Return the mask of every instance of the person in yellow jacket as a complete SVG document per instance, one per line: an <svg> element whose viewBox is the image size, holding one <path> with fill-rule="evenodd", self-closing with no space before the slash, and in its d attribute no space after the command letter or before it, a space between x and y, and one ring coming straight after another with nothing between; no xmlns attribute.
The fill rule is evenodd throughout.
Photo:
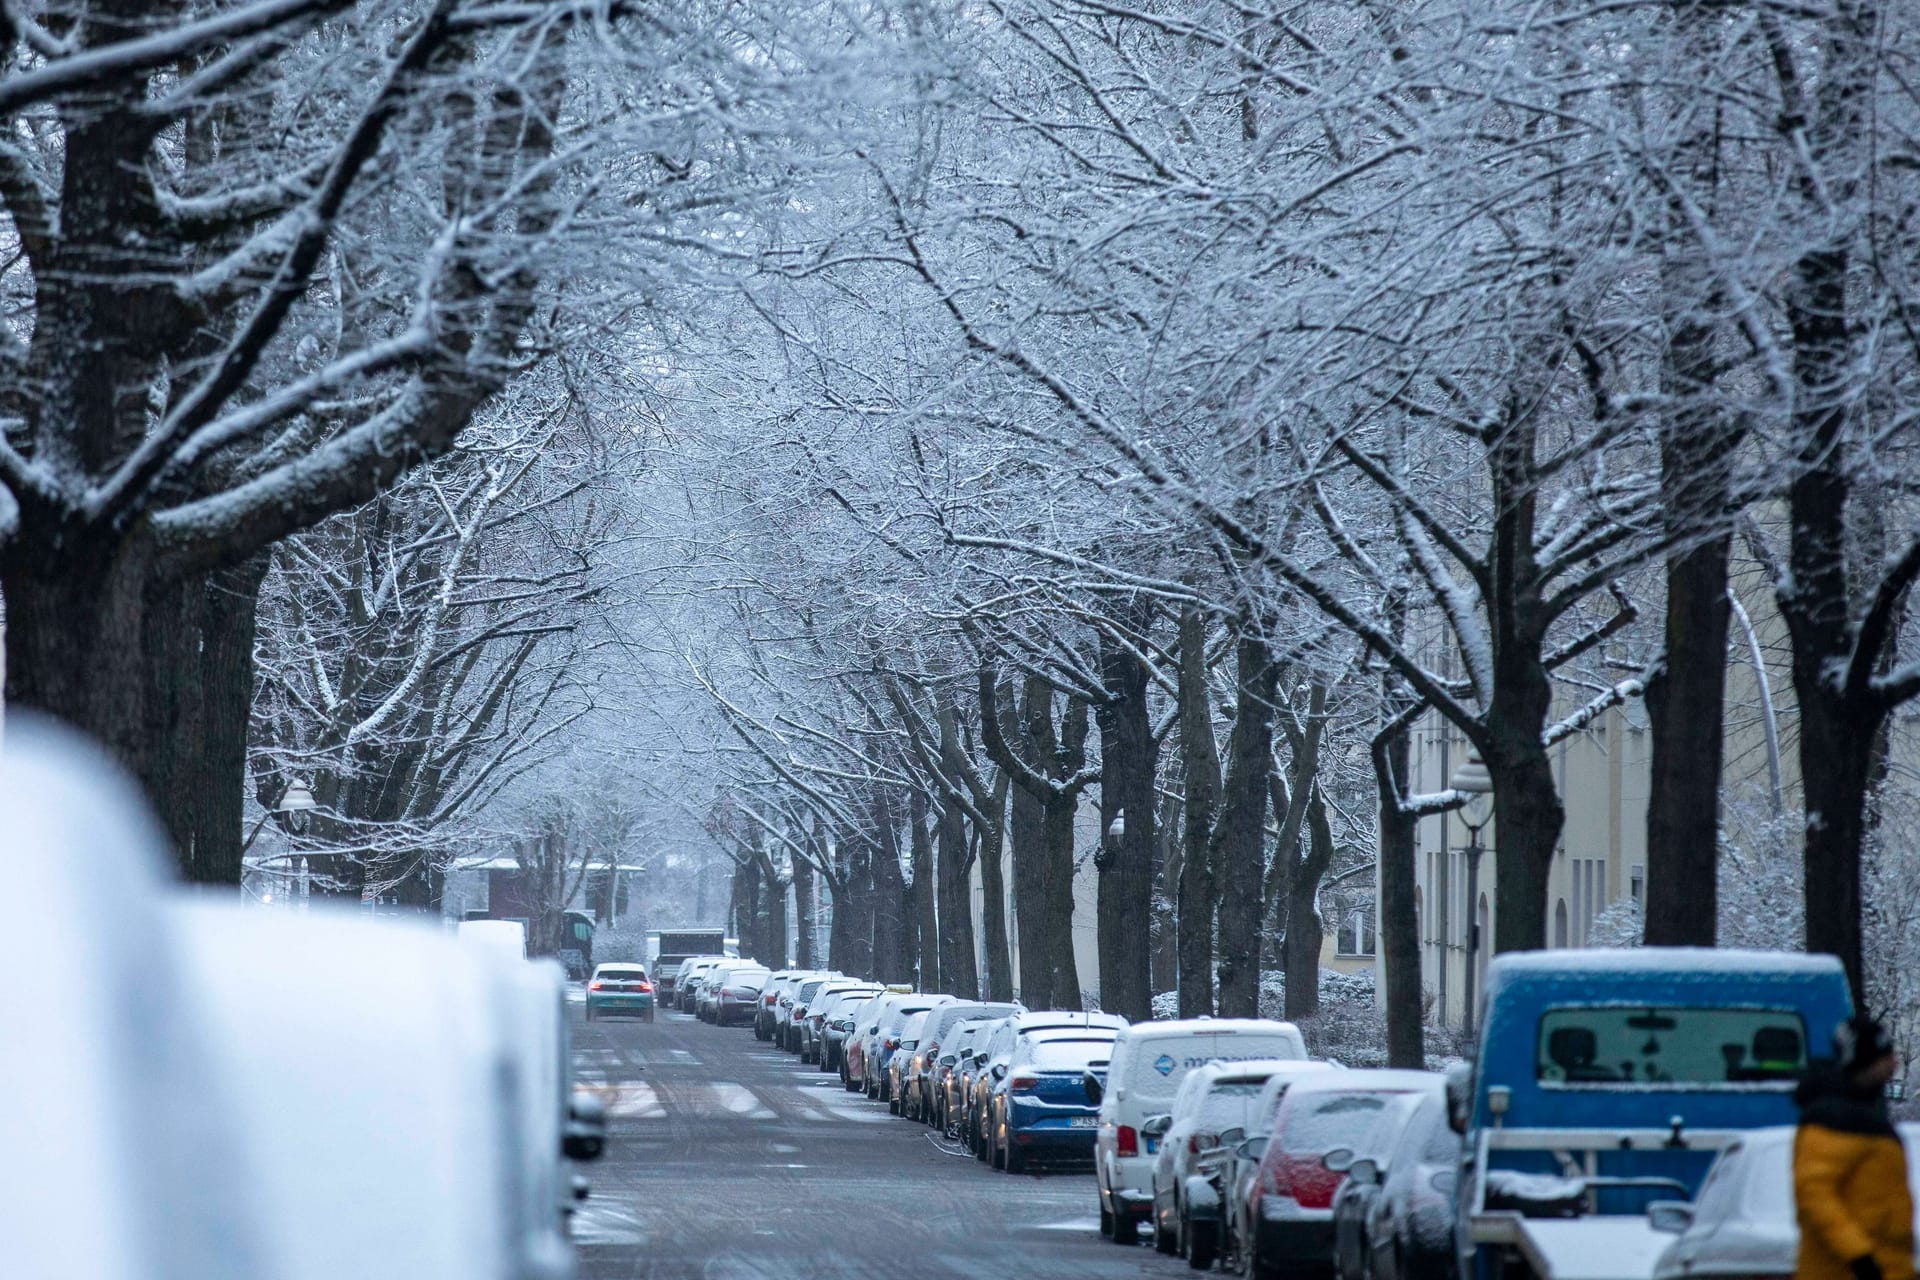
<svg viewBox="0 0 1920 1280"><path fill-rule="evenodd" d="M1797 1087L1795 1097L1801 1114L1794 1145L1793 1172L1800 1240L1795 1280L1914 1280L1914 1206L1908 1184L1906 1153L1886 1107L1885 1088L1898 1066L1894 1047L1882 1024L1871 1018L1858 1015L1834 1031L1834 1061L1815 1065Z"/></svg>

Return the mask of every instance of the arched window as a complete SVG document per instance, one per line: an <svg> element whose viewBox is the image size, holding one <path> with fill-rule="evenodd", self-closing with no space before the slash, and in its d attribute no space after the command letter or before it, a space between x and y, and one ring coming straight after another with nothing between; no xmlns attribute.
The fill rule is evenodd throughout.
<svg viewBox="0 0 1920 1280"><path fill-rule="evenodd" d="M1565 899L1559 899L1556 904L1554 915L1554 932L1553 945L1557 948L1566 948L1569 944L1569 911Z"/></svg>

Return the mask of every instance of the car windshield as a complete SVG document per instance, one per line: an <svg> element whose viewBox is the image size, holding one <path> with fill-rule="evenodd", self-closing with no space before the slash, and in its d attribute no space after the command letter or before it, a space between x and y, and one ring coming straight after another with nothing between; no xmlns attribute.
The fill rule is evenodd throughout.
<svg viewBox="0 0 1920 1280"><path fill-rule="evenodd" d="M1644 1087L1649 1084L1700 1086L1765 1083L1784 1088L1806 1068L1806 1037L1803 1019L1792 1010L1701 1008L1670 1006L1551 1008L1540 1019L1536 1065L1537 1080L1550 1085L1576 1087Z"/></svg>
<svg viewBox="0 0 1920 1280"><path fill-rule="evenodd" d="M1282 1144L1284 1150L1297 1153L1323 1153L1342 1146L1350 1147L1365 1137L1377 1116L1390 1099L1384 1095L1359 1093L1328 1092L1294 1096L1288 1110Z"/></svg>

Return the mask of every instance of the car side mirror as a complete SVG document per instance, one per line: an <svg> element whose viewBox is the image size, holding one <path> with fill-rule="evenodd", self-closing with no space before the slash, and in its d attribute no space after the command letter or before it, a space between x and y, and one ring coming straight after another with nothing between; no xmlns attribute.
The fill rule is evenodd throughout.
<svg viewBox="0 0 1920 1280"><path fill-rule="evenodd" d="M1323 1155L1321 1162L1328 1171L1343 1174L1349 1171L1355 1162L1355 1153L1349 1148L1337 1147L1330 1150Z"/></svg>
<svg viewBox="0 0 1920 1280"><path fill-rule="evenodd" d="M1654 1201L1647 1208L1648 1225L1655 1231L1673 1234L1684 1234L1694 1222L1695 1213L1694 1206L1686 1201Z"/></svg>
<svg viewBox="0 0 1920 1280"><path fill-rule="evenodd" d="M1217 1144L1222 1147L1235 1147L1246 1137L1243 1127L1232 1127L1223 1131L1218 1135Z"/></svg>
<svg viewBox="0 0 1920 1280"><path fill-rule="evenodd" d="M1104 1095L1104 1086L1099 1077L1090 1070L1083 1073L1082 1081L1084 1093L1090 1105L1098 1106L1102 1103Z"/></svg>
<svg viewBox="0 0 1920 1280"><path fill-rule="evenodd" d="M1256 1136L1247 1139L1240 1143L1235 1150L1236 1157L1243 1160L1258 1161L1263 1158L1268 1141L1267 1136Z"/></svg>
<svg viewBox="0 0 1920 1280"><path fill-rule="evenodd" d="M1456 1063L1446 1068L1444 1088L1448 1122L1454 1132L1464 1135L1467 1131L1471 1112L1472 1090L1472 1070L1466 1063Z"/></svg>
<svg viewBox="0 0 1920 1280"><path fill-rule="evenodd" d="M990 1072L993 1078L997 1080L1004 1078L1007 1073L1007 1065L1003 1063L996 1063L991 1066Z"/></svg>
<svg viewBox="0 0 1920 1280"><path fill-rule="evenodd" d="M1375 1160L1362 1158L1354 1161L1347 1171L1348 1178L1361 1185L1373 1185L1379 1181L1379 1169Z"/></svg>
<svg viewBox="0 0 1920 1280"><path fill-rule="evenodd" d="M956 1055L950 1054L941 1056L938 1060L940 1066L954 1066L957 1060Z"/></svg>
<svg viewBox="0 0 1920 1280"><path fill-rule="evenodd" d="M571 1095L568 1121L561 1143L562 1153L566 1158L577 1161L592 1161L604 1155L607 1140L605 1107L603 1101L595 1094L579 1090Z"/></svg>
<svg viewBox="0 0 1920 1280"><path fill-rule="evenodd" d="M1148 1117L1142 1123L1139 1131L1144 1137L1159 1138L1165 1135L1171 1126L1172 1122L1172 1115L1163 1113Z"/></svg>

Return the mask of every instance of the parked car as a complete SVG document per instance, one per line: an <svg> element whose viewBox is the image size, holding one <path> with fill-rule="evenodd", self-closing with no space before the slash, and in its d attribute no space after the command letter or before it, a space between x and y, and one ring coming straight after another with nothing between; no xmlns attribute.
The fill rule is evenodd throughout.
<svg viewBox="0 0 1920 1280"><path fill-rule="evenodd" d="M1675 1237L1655 1262L1652 1280L1785 1280L1795 1274L1799 1243L1792 1172L1794 1128L1784 1125L1748 1132L1723 1149L1693 1201L1656 1202L1648 1211L1652 1227ZM1907 1152L1908 1189L1920 1205L1920 1125L1905 1123L1896 1126Z"/></svg>
<svg viewBox="0 0 1920 1280"><path fill-rule="evenodd" d="M1012 1016L983 1023L973 1036L967 1056L956 1063L953 1070L948 1111L948 1129L956 1133L965 1148L984 1161L985 1155L980 1142L980 1127L975 1108L975 1086L991 1059L990 1046L1012 1020Z"/></svg>
<svg viewBox="0 0 1920 1280"><path fill-rule="evenodd" d="M887 1068L893 1056L900 1049L903 1028L910 1017L933 1008L958 1002L955 996L912 993L899 996L895 1002L882 1004L875 1012L875 1021L868 1029L862 1049L861 1083L870 1098L888 1102L889 1078Z"/></svg>
<svg viewBox="0 0 1920 1280"><path fill-rule="evenodd" d="M809 971L793 969L785 969L772 972L762 990L751 1020L756 1040L766 1041L772 1039L775 1020L775 1013L780 996L789 990L796 981L807 975Z"/></svg>
<svg viewBox="0 0 1920 1280"><path fill-rule="evenodd" d="M861 1020L874 1003L887 994L884 988L870 988L866 995L846 999L835 1007L831 1017L822 1024L819 1064L825 1072L838 1074L843 1085L850 1090L857 1087L850 1082L848 1066L849 1041L853 1039L855 1028L863 1025Z"/></svg>
<svg viewBox="0 0 1920 1280"><path fill-rule="evenodd" d="M1116 1032L1127 1027L1127 1019L1118 1015L1077 1011L1032 1011L1008 1017L997 1024L988 1042L976 1055L977 1070L970 1074L965 1119L973 1134L972 1147L978 1160L988 1161L993 1154L991 1095L993 1087L1002 1076L1021 1037L1044 1031L1071 1032L1101 1029Z"/></svg>
<svg viewBox="0 0 1920 1280"><path fill-rule="evenodd" d="M1251 1227L1245 1243L1248 1272L1255 1280L1269 1280L1300 1271L1330 1272L1333 1262L1332 1202L1344 1177L1344 1166L1331 1168L1326 1157L1340 1150L1350 1154L1354 1144L1363 1140L1378 1116L1396 1095L1429 1090L1434 1077L1430 1073L1392 1070L1359 1070L1328 1073L1294 1081L1284 1095L1249 1193L1250 1201L1243 1219Z"/></svg>
<svg viewBox="0 0 1920 1280"><path fill-rule="evenodd" d="M829 1021L845 1018L849 1027L852 1008L879 993L880 988L870 985L854 984L849 986L825 988L811 1003L800 1029L802 1061L819 1066L823 1071L831 1072L837 1069L838 1041L845 1036L843 1031L833 1033L834 1045L832 1055L828 1053Z"/></svg>
<svg viewBox="0 0 1920 1280"><path fill-rule="evenodd" d="M676 1007L683 1012L694 1012L702 979L709 970L726 961L726 957L699 957L685 963L679 975L676 985Z"/></svg>
<svg viewBox="0 0 1920 1280"><path fill-rule="evenodd" d="M1387 1160L1383 1186L1371 1204L1366 1229L1372 1280L1456 1280L1453 1195L1462 1156L1461 1138L1449 1126L1445 1094L1422 1093Z"/></svg>
<svg viewBox="0 0 1920 1280"><path fill-rule="evenodd" d="M902 1081L911 1078L909 1072L919 1045L922 1030L932 1010L925 1010L914 1014L901 1026L897 1046L888 1058L881 1095L887 1099L890 1113L905 1116L902 1104Z"/></svg>
<svg viewBox="0 0 1920 1280"><path fill-rule="evenodd" d="M1192 1244L1194 1212L1189 1202L1190 1179L1198 1176L1201 1155L1209 1155L1208 1186L1201 1209L1204 1265L1209 1265L1219 1246L1224 1220L1215 1169L1223 1169L1227 1161L1218 1148L1237 1145L1244 1139L1269 1076L1289 1064L1281 1060L1254 1060L1242 1062L1210 1063L1189 1072L1166 1115L1166 1129L1156 1141L1152 1180L1154 1241L1160 1252L1188 1255ZM1157 1117L1146 1126L1158 1131Z"/></svg>
<svg viewBox="0 0 1920 1280"><path fill-rule="evenodd" d="M958 1121L964 1115L968 1076L974 1066L976 1046L985 1042L998 1020L988 1019L963 1024L952 1034L948 1051L941 1054L937 1066L939 1072L935 1106L935 1124L950 1136L964 1137Z"/></svg>
<svg viewBox="0 0 1920 1280"><path fill-rule="evenodd" d="M1434 1087L1425 1093L1411 1093L1392 1099L1363 1138L1348 1151L1332 1151L1322 1159L1329 1169L1346 1174L1333 1201L1334 1267L1337 1280L1372 1280L1372 1263L1368 1224L1400 1137L1423 1099L1438 1096L1444 1106L1444 1091L1436 1074Z"/></svg>
<svg viewBox="0 0 1920 1280"><path fill-rule="evenodd" d="M1019 1038L1007 1063L999 1067L989 1095L987 1132L991 1147L989 1164L1010 1173L1022 1173L1030 1162L1090 1161L1098 1122L1097 1105L1088 1095L1087 1076L1103 1077L1117 1028L1089 1028L1068 1033L1030 1033Z"/></svg>
<svg viewBox="0 0 1920 1280"><path fill-rule="evenodd" d="M1153 1141L1142 1137L1140 1127L1148 1117L1166 1113L1188 1072L1209 1062L1260 1059L1307 1060L1305 1042L1293 1024L1264 1019L1224 1019L1163 1020L1138 1024L1117 1038L1100 1105L1100 1123L1096 1134L1095 1181L1101 1231L1123 1244L1136 1241L1139 1224L1151 1214Z"/></svg>
<svg viewBox="0 0 1920 1280"><path fill-rule="evenodd" d="M1531 1256L1553 1271L1550 1255L1619 1254L1623 1240L1637 1233L1647 1254L1646 1269L1622 1280L1651 1280L1650 1202L1688 1198L1702 1184L1717 1149L1745 1131L1796 1121L1791 1091L1815 1047L1853 1011L1846 973L1831 956L1712 949L1640 948L1630 952L1561 950L1496 956L1487 969L1485 1012L1470 1080L1463 1081L1456 1108L1469 1152L1482 1149L1482 1135L1498 1128L1500 1141L1466 1169L1455 1190L1462 1274L1484 1280ZM1592 1183L1575 1186L1564 1202L1572 1220L1543 1225L1524 1179L1575 1167Z"/></svg>
<svg viewBox="0 0 1920 1280"><path fill-rule="evenodd" d="M846 985L842 975L817 972L790 985L776 1003L772 1039L783 1050L798 1054L801 1049L801 1028L807 1008L818 994L833 989L836 983Z"/></svg>
<svg viewBox="0 0 1920 1280"><path fill-rule="evenodd" d="M1225 1221L1220 1253L1231 1270L1244 1270L1246 1243L1252 1231L1245 1216L1252 1186L1281 1101L1293 1082L1319 1073L1343 1069L1336 1064L1317 1060L1305 1060L1276 1065L1250 1110L1247 1136L1234 1148L1222 1176Z"/></svg>
<svg viewBox="0 0 1920 1280"><path fill-rule="evenodd" d="M644 967L625 963L608 963L597 967L588 982L585 1003L585 1017L588 1022L607 1016L635 1016L647 1022L654 1021L655 988Z"/></svg>
<svg viewBox="0 0 1920 1280"><path fill-rule="evenodd" d="M735 969L764 969L764 965L757 965L753 960L721 960L699 976L697 989L693 998L693 1016L707 1024L714 1020L714 1006L720 1002L720 986Z"/></svg>
<svg viewBox="0 0 1920 1280"><path fill-rule="evenodd" d="M771 973L764 968L740 967L727 970L717 979L710 1008L709 1020L719 1026L748 1025L752 1023L761 1004L761 995Z"/></svg>
<svg viewBox="0 0 1920 1280"><path fill-rule="evenodd" d="M902 1101L901 1114L928 1124L936 1123L936 1087L945 1088L939 1065L944 1043L951 1043L959 1027L1025 1011L1019 1004L961 1000L932 1011L917 1035L918 1043L903 1075L907 1081L907 1092Z"/></svg>

